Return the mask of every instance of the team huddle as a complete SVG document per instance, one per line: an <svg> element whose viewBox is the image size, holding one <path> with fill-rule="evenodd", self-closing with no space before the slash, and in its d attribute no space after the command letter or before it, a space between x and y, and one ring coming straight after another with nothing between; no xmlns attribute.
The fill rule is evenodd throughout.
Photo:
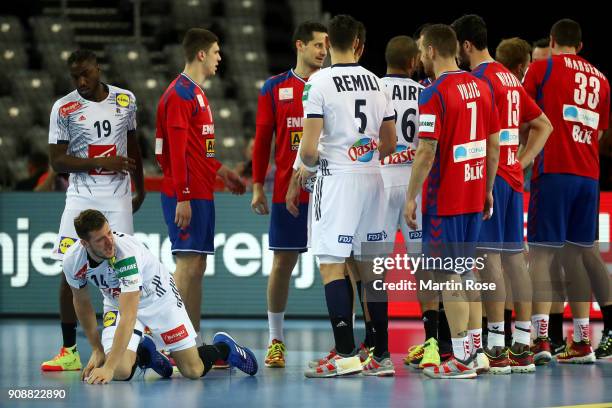
<svg viewBox="0 0 612 408"><path fill-rule="evenodd" d="M301 253L311 249L319 264L334 342L329 355L307 363L306 377L326 378L344 375L393 376L395 372L388 345L388 293L376 289L373 256L388 255L399 229L409 253L417 248L429 257L483 257L485 266L477 271L419 270L417 279L460 283L469 279L495 283L493 293L455 289L418 291L425 329L425 342L411 347L404 362L432 378L472 378L480 374L530 373L547 362L590 363L612 355L612 284L596 243L599 189L598 140L609 126L610 86L602 72L577 55L582 47L580 26L569 18L556 22L550 32L550 54L532 64L529 44L518 38L505 40L497 47L496 60L488 52L486 23L477 15L465 15L449 25L424 25L414 37L394 36L386 46L387 73L382 79L359 64L366 38L365 25L348 15L337 15L326 26L312 21L299 24L292 39L298 53L295 67L264 82L258 102L253 160L253 212L270 216L269 248L275 253L267 289L269 337L265 366L285 368L284 318L291 274ZM207 29L190 29L183 42L186 65L158 102L155 152L163 174L161 204L177 265L173 275L132 234L132 215L145 199L141 159L135 137L136 97L129 91L102 83L95 54L77 50L67 61L77 90L57 101L52 110L49 140L53 169L70 173L70 184L54 256L63 261L60 313L64 343L58 356L42 365L42 370L77 370L82 368L76 345L76 320L80 322L94 351L82 374L90 384L131 379L137 367L152 369L165 378L172 375L174 363L183 376L194 379L205 375L211 368L233 366L252 376L259 370L255 355L225 332L215 334L212 345L204 345L200 335L201 294L207 254L214 254L214 183L218 175L233 194L244 194L246 188L239 176L216 159L213 111L200 84L215 73L221 60L219 39ZM573 339L560 347L561 338L549 339L549 319L566 297L573 313ZM594 352L589 339L590 296L595 295L605 320L602 341ZM104 328L100 337L87 289L89 281L104 293ZM531 169L527 258L523 236L524 170ZM357 296L365 319L366 337L360 345L355 344L353 303ZM263 189L274 138L276 172L271 207ZM552 286L560 274L569 283L560 289ZM331 66L322 68L329 53ZM132 198L131 179L137 190ZM514 331L509 325L515 312Z"/></svg>

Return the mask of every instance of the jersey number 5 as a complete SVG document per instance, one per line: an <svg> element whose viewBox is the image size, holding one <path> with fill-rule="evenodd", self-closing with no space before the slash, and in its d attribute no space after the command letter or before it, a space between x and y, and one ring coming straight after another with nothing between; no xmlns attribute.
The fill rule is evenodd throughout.
<svg viewBox="0 0 612 408"><path fill-rule="evenodd" d="M365 113L361 111L361 107L365 107L366 103L366 99L359 99L355 100L355 118L360 119L361 124L358 130L359 132L363 134L367 125L367 117Z"/></svg>

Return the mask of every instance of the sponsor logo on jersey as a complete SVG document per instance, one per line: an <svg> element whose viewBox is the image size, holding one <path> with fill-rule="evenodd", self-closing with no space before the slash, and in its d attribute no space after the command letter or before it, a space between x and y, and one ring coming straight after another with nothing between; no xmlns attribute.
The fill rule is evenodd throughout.
<svg viewBox="0 0 612 408"><path fill-rule="evenodd" d="M202 126L202 135L210 135L215 133L214 126L214 124L207 124Z"/></svg>
<svg viewBox="0 0 612 408"><path fill-rule="evenodd" d="M161 333L161 336L166 345L174 344L184 339L188 338L188 333L184 324L181 325L173 329L163 333Z"/></svg>
<svg viewBox="0 0 612 408"><path fill-rule="evenodd" d="M563 118L565 121L582 123L582 125L587 126L593 129L598 129L599 119L599 113L595 112L572 105L564 104L563 109Z"/></svg>
<svg viewBox="0 0 612 408"><path fill-rule="evenodd" d="M348 151L348 156L352 161L367 162L371 161L375 152L377 148L377 144L375 140L365 137L360 139L351 146Z"/></svg>
<svg viewBox="0 0 612 408"><path fill-rule="evenodd" d="M287 128L302 128L303 126L303 118L301 117L287 117Z"/></svg>
<svg viewBox="0 0 612 408"><path fill-rule="evenodd" d="M213 138L209 139L208 139L205 141L206 145L206 157L213 158L215 157L215 139L211 139Z"/></svg>
<svg viewBox="0 0 612 408"><path fill-rule="evenodd" d="M409 231L409 239L422 239L422 231Z"/></svg>
<svg viewBox="0 0 612 408"><path fill-rule="evenodd" d="M500 146L514 146L519 144L519 138L518 129L502 129L499 136L500 140Z"/></svg>
<svg viewBox="0 0 612 408"><path fill-rule="evenodd" d="M422 114L419 118L419 132L433 133L435 132L436 116L437 115L427 114Z"/></svg>
<svg viewBox="0 0 612 408"><path fill-rule="evenodd" d="M474 166L469 163L465 163L464 168L464 181L466 182L483 179L484 177L484 160L479 160Z"/></svg>
<svg viewBox="0 0 612 408"><path fill-rule="evenodd" d="M196 99L197 99L199 104L201 108L205 108L205 103L202 95L200 94L196 94Z"/></svg>
<svg viewBox="0 0 612 408"><path fill-rule="evenodd" d="M115 326L117 322L117 317L118 311L109 311L104 314L103 319L103 325L105 328L108 327Z"/></svg>
<svg viewBox="0 0 612 408"><path fill-rule="evenodd" d="M338 235L338 243L348 244L352 244L353 238L353 236L343 235Z"/></svg>
<svg viewBox="0 0 612 408"><path fill-rule="evenodd" d="M121 94L117 94L116 99L115 98L117 105L118 105L122 107L128 107L130 104L131 100L129 96L129 95L122 93Z"/></svg>
<svg viewBox="0 0 612 408"><path fill-rule="evenodd" d="M374 233L368 233L366 237L367 241L371 242L382 241L386 239L387 237L387 235L385 231L380 231L382 232Z"/></svg>
<svg viewBox="0 0 612 408"><path fill-rule="evenodd" d="M109 157L113 157L117 156L117 145L88 145L88 157L90 158ZM89 170L89 174L94 176L105 175L113 175L117 172L102 169L101 168Z"/></svg>
<svg viewBox="0 0 612 408"><path fill-rule="evenodd" d="M290 146L292 151L298 151L303 132L301 131L290 131Z"/></svg>
<svg viewBox="0 0 612 408"><path fill-rule="evenodd" d="M59 114L63 117L65 117L81 108L82 104L77 101L73 101L66 104L60 107L59 112Z"/></svg>
<svg viewBox="0 0 612 408"><path fill-rule="evenodd" d="M396 152L384 158L381 163L384 165L411 164L413 162L416 152L414 148L404 145L396 145Z"/></svg>
<svg viewBox="0 0 612 408"><path fill-rule="evenodd" d="M77 280L81 280L86 278L86 273L88 268L88 264L87 263L83 265L75 275L75 277Z"/></svg>
<svg viewBox="0 0 612 408"><path fill-rule="evenodd" d="M135 257L129 257L118 261L114 263L113 268L117 274L117 278L121 279L130 276L139 274L137 263Z"/></svg>
<svg viewBox="0 0 612 408"><path fill-rule="evenodd" d="M76 238L62 236L60 240L59 246L58 249L59 253L64 254L65 254L68 249L76 242Z"/></svg>
<svg viewBox="0 0 612 408"><path fill-rule="evenodd" d="M481 158L486 156L486 140L481 140L453 146L453 158L455 163L457 163L473 159Z"/></svg>
<svg viewBox="0 0 612 408"><path fill-rule="evenodd" d="M284 100L292 100L293 98L293 88L291 87L287 87L289 88L279 88L279 100L283 101Z"/></svg>
<svg viewBox="0 0 612 408"><path fill-rule="evenodd" d="M302 101L307 101L308 99L309 93L310 87L311 89L311 84L306 84L303 91L302 97Z"/></svg>
<svg viewBox="0 0 612 408"><path fill-rule="evenodd" d="M86 118L84 115L82 115L79 117L79 121L83 121L87 119Z"/></svg>

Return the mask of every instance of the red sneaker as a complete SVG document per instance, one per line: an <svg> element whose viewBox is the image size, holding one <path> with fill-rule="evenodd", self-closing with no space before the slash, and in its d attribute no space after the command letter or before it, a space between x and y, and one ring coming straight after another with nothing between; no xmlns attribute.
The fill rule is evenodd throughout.
<svg viewBox="0 0 612 408"><path fill-rule="evenodd" d="M212 367L214 369L229 369L230 367L230 365L225 361L221 359L219 359L215 361Z"/></svg>
<svg viewBox="0 0 612 408"><path fill-rule="evenodd" d="M509 354L509 359L512 373L532 373L536 371L534 360L534 354L530 351L525 351L519 354L514 354L510 349Z"/></svg>
<svg viewBox="0 0 612 408"><path fill-rule="evenodd" d="M531 350L534 354L534 361L536 365L544 365L549 363L552 359L550 340L548 337L539 337L534 340L534 344L531 348Z"/></svg>
<svg viewBox="0 0 612 408"><path fill-rule="evenodd" d="M578 342L573 342L567 346L564 352L556 356L557 361L560 363L568 363L585 364L594 363L596 359L595 354L592 348L589 340L585 340Z"/></svg>
<svg viewBox="0 0 612 408"><path fill-rule="evenodd" d="M511 368L508 350L504 349L499 355L491 354L491 350L484 351L489 361L489 372L493 374L511 374L512 370Z"/></svg>

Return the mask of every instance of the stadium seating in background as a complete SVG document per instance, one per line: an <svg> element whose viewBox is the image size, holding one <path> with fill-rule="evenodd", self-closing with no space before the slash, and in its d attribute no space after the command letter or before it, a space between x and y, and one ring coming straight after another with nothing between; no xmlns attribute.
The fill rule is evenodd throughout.
<svg viewBox="0 0 612 408"><path fill-rule="evenodd" d="M13 16L0 16L0 45L19 45L23 43L24 37L23 28L17 18Z"/></svg>
<svg viewBox="0 0 612 408"><path fill-rule="evenodd" d="M110 65L108 74L115 82L120 81L127 75L144 74L151 71L151 61L147 50L144 46L136 44L114 44L106 46L105 54Z"/></svg>
<svg viewBox="0 0 612 408"><path fill-rule="evenodd" d="M39 16L29 18L29 24L32 30L36 44L42 44L46 43L59 45L60 44L72 44L74 40L74 33L70 25L70 21L63 17Z"/></svg>
<svg viewBox="0 0 612 408"><path fill-rule="evenodd" d="M174 23L174 29L181 34L179 37L188 29L192 27L205 27L206 23L210 21L211 13L211 0L171 0L171 15L170 17Z"/></svg>
<svg viewBox="0 0 612 408"><path fill-rule="evenodd" d="M6 44L2 43L0 46L0 95L6 95L10 94L12 89L11 84L11 77L17 73L22 71L27 68L28 61L24 45L22 44Z"/></svg>
<svg viewBox="0 0 612 408"><path fill-rule="evenodd" d="M230 17L244 17L261 19L263 15L264 11L264 5L262 0L225 0L222 2L224 9L224 15ZM236 25L231 27L236 28Z"/></svg>
<svg viewBox="0 0 612 408"><path fill-rule="evenodd" d="M28 104L32 109L30 124L48 125L50 110L54 101L54 83L52 77L47 72L41 71L21 71L12 76L13 87L12 94L15 100Z"/></svg>
<svg viewBox="0 0 612 408"><path fill-rule="evenodd" d="M71 43L65 44L40 44L37 48L42 64L43 69L47 72L52 75L55 82L54 95L64 95L70 92L74 89L68 70L67 61L72 52L76 50L78 46Z"/></svg>
<svg viewBox="0 0 612 408"><path fill-rule="evenodd" d="M167 81L162 75L144 74L134 74L124 75L126 88L133 92L136 97L138 110L137 113L137 120L139 125L147 125L155 128L155 122L157 106L159 99L162 95L168 85Z"/></svg>

